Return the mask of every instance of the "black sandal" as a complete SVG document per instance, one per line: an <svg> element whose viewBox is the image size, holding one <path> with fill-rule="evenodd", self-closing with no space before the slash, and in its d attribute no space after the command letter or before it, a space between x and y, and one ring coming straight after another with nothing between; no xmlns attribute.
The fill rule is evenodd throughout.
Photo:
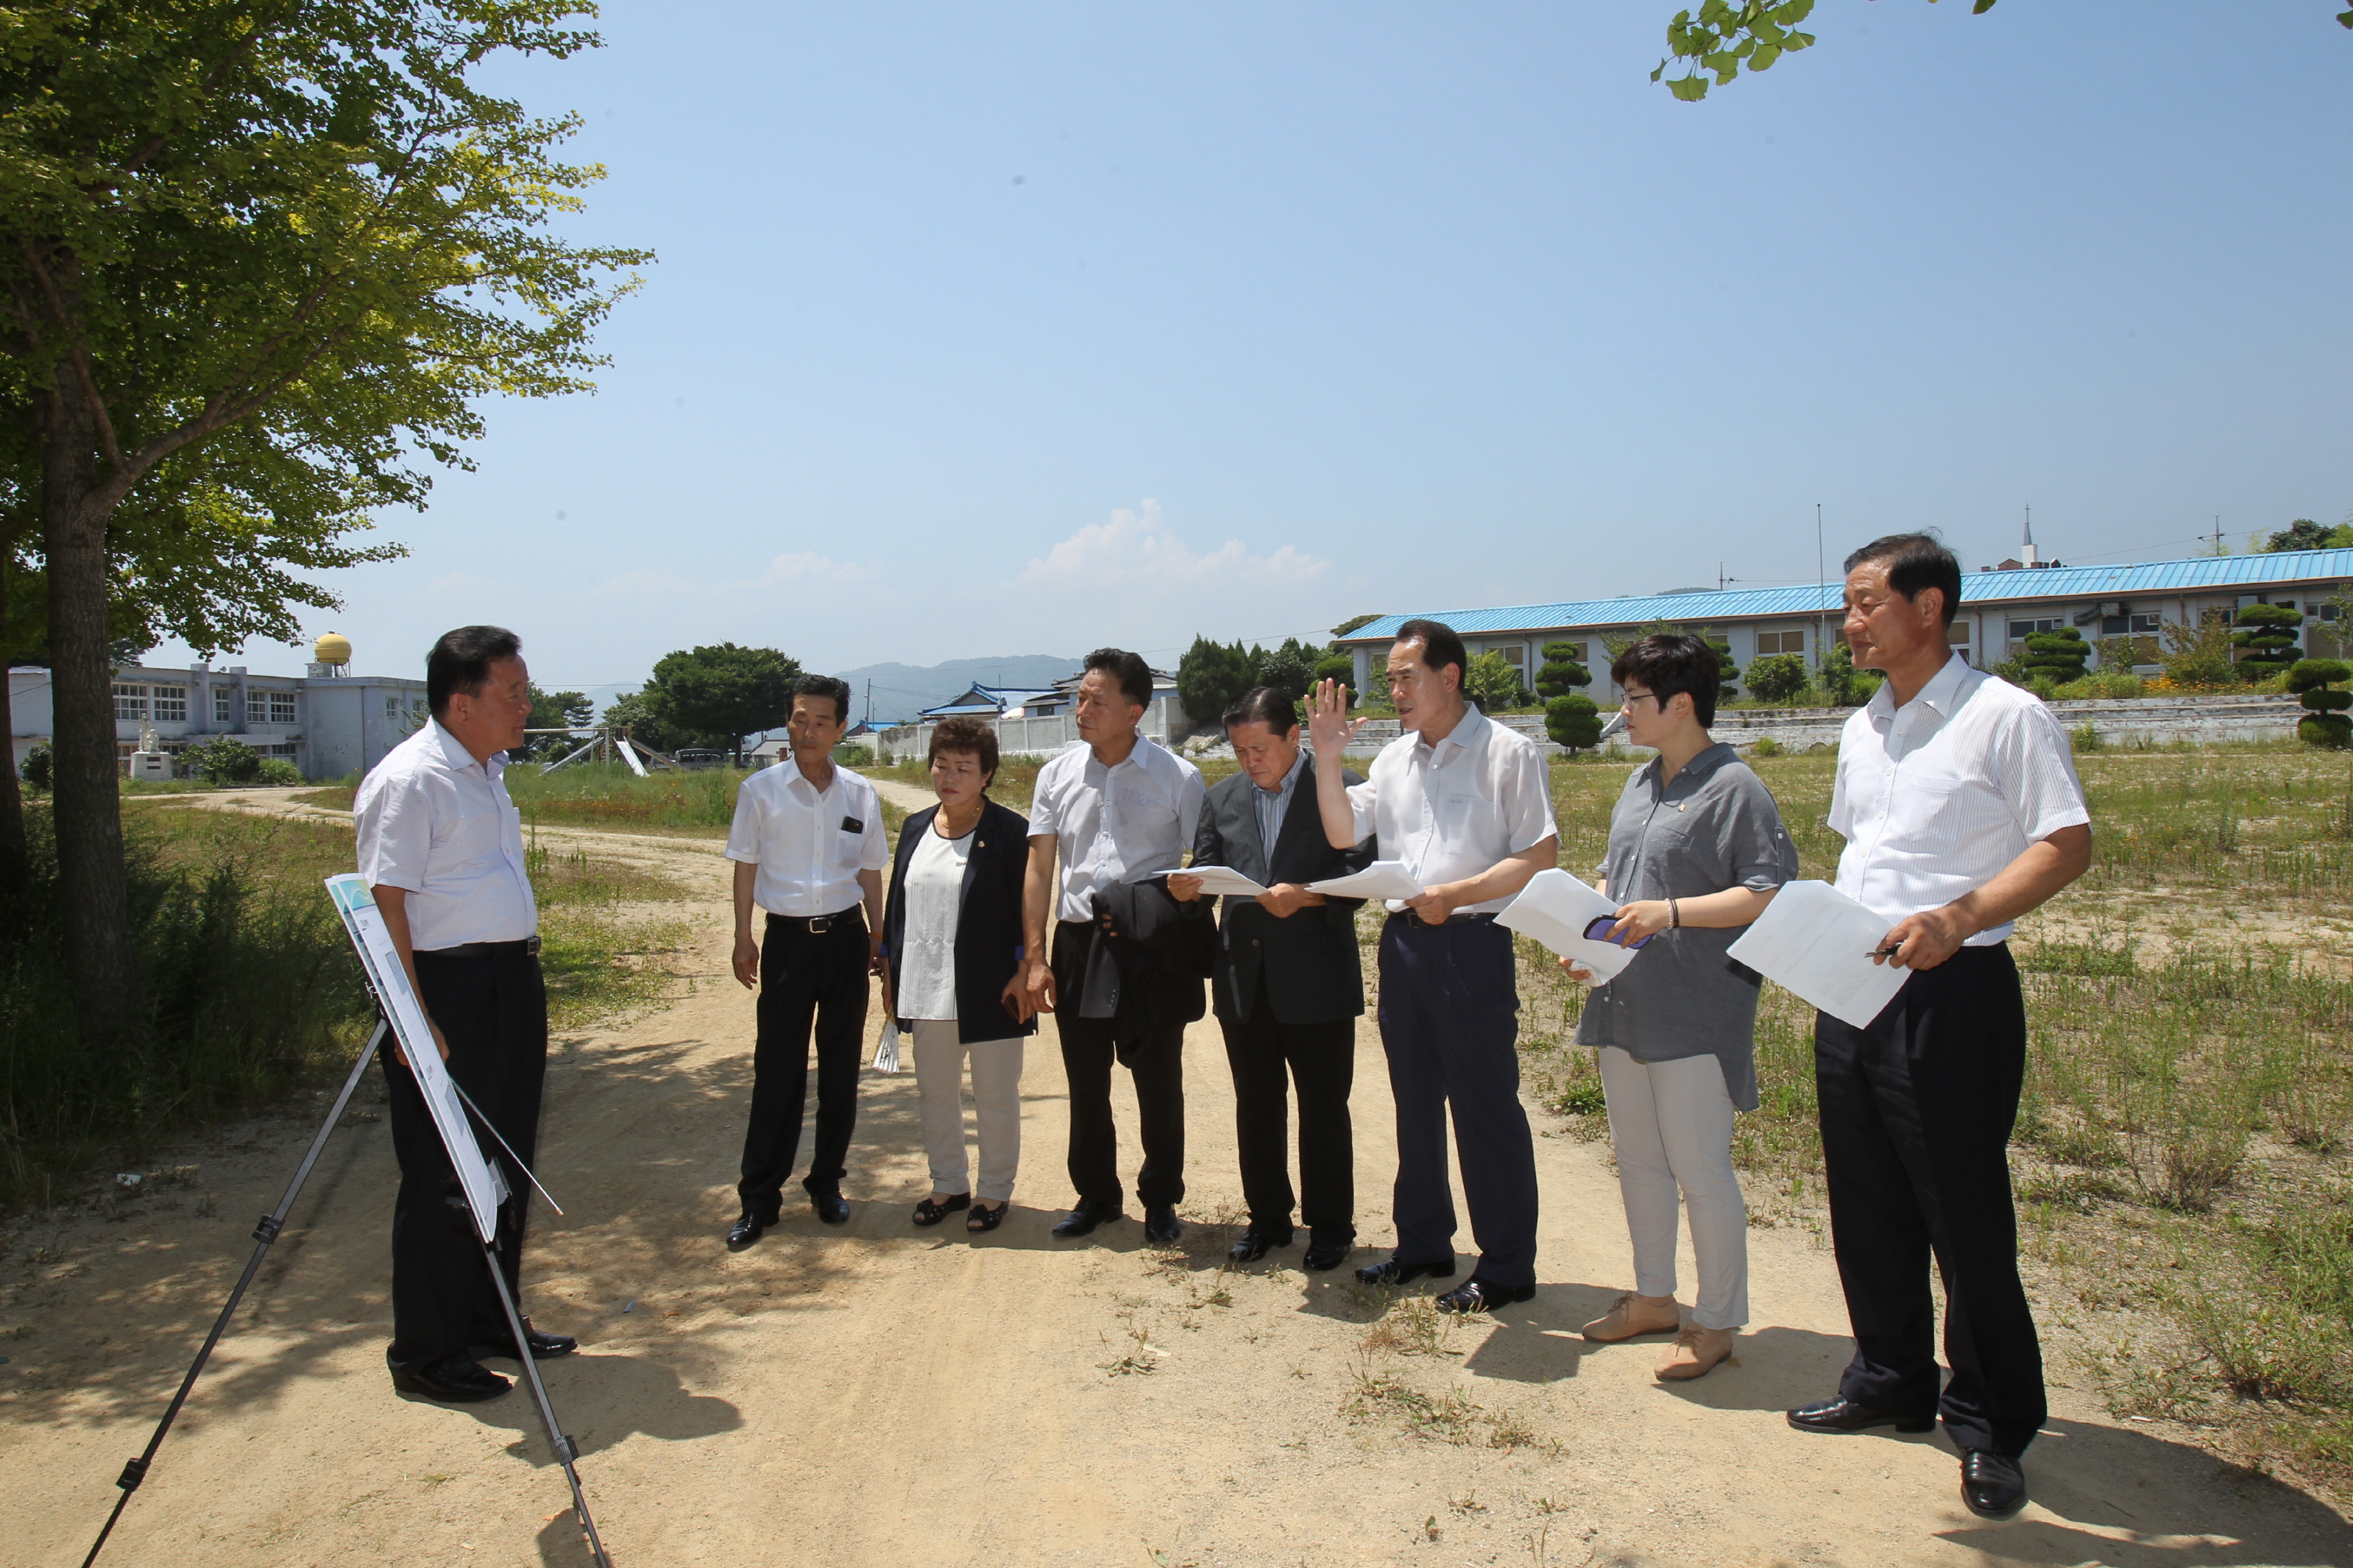
<svg viewBox="0 0 2353 1568"><path fill-rule="evenodd" d="M968 1233L979 1234L995 1230L1003 1221L1009 1208L1009 1200L1001 1200L992 1208L973 1205L968 1215L966 1226Z"/></svg>
<svg viewBox="0 0 2353 1568"><path fill-rule="evenodd" d="M955 1194L949 1195L944 1202L936 1202L928 1196L916 1205L913 1213L913 1223L921 1226L937 1226L949 1213L966 1208L970 1203L969 1194Z"/></svg>

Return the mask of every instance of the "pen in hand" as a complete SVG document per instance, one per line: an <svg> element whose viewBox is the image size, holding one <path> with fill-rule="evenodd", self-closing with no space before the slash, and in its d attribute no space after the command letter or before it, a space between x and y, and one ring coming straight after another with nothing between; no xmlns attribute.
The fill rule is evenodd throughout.
<svg viewBox="0 0 2353 1568"><path fill-rule="evenodd" d="M1867 951L1864 956L1871 958L1883 958L1896 955L1900 952L1901 942L1889 946Z"/></svg>

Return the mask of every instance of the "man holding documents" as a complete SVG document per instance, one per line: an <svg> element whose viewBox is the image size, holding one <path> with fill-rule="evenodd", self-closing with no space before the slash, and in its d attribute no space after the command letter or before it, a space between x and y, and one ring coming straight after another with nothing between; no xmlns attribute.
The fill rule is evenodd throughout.
<svg viewBox="0 0 2353 1568"><path fill-rule="evenodd" d="M1054 1011L1070 1093L1069 1170L1078 1200L1052 1233L1065 1238L1085 1236L1124 1213L1111 1096L1113 1061L1128 1066L1135 1089L1144 1155L1136 1184L1147 1240L1165 1246L1182 1235L1176 1207L1184 1195L1184 1026L1205 1011L1198 970L1189 978L1151 960L1136 930L1120 932L1107 906L1166 899L1159 888L1130 889L1140 878L1178 868L1198 826L1205 788L1197 767L1142 736L1137 727L1153 695L1152 673L1141 656L1104 647L1088 655L1073 708L1082 745L1060 753L1040 768L1034 789L1024 900L1026 983L1037 1011ZM1046 937L1050 910L1055 920L1050 951Z"/></svg>
<svg viewBox="0 0 2353 1568"><path fill-rule="evenodd" d="M511 1292L520 1297L520 1261L538 1122L546 1051L547 1016L533 895L526 874L520 816L501 778L509 749L522 746L532 706L528 673L513 632L477 625L446 633L427 655L429 722L386 755L360 784L353 805L358 864L449 1073L497 1138L481 1141L511 1194L499 1210L498 1254ZM394 1334L386 1354L396 1388L442 1402L478 1402L509 1391L508 1379L480 1365L475 1355L557 1357L576 1348L572 1337L540 1333L523 1319L526 1345L519 1347L486 1269L471 1215L431 1113L405 1058L396 1049L384 1059L393 1143L401 1175L392 1219Z"/></svg>
<svg viewBox="0 0 2353 1568"><path fill-rule="evenodd" d="M1316 797L1328 844L1342 850L1372 837L1409 879L1381 932L1378 1016L1395 1098L1399 1164L1393 1197L1398 1244L1393 1257L1357 1271L1366 1284L1402 1285L1420 1276L1451 1277L1456 1219L1446 1166L1446 1119L1450 1108L1480 1260L1469 1280L1436 1299L1440 1310L1473 1313L1534 1295L1537 1192L1531 1133L1518 1095L1516 994L1511 938L1493 915L1540 870L1556 867L1558 843L1544 761L1534 742L1468 707L1461 689L1468 659L1459 635L1440 622L1414 619L1400 626L1386 666L1402 733L1373 760L1366 783L1349 786L1342 773L1345 748L1365 721L1346 719L1345 694L1330 679L1318 684L1311 710Z"/></svg>
<svg viewBox="0 0 2353 1568"><path fill-rule="evenodd" d="M1788 1413L1799 1429L1843 1433L1883 1425L1926 1431L1938 1415L1963 1455L1962 1496L1973 1512L1999 1518L2023 1505L2026 1489L2018 1460L2046 1416L2039 1340L2016 1267L2017 1238L2006 1152L2018 1105L2027 1045L2022 996L2006 942L2016 918L2046 901L2089 866L2092 829L2066 736L2042 701L1968 666L1948 647L1947 627L1962 587L1953 554L1926 535L1882 538L1847 558L1844 629L1857 668L1884 672L1885 685L1844 726L1829 825L1845 838L1836 889L1878 916L1884 935L1841 961L1900 965L1910 976L1866 1027L1824 1013L1816 1025L1817 1077L1833 1241L1858 1348L1835 1396ZM1945 1347L1952 1375L1939 1394L1929 1268L1932 1254L1947 1289Z"/></svg>
<svg viewBox="0 0 2353 1568"><path fill-rule="evenodd" d="M1361 869L1373 858L1370 843L1339 850L1326 841L1315 796L1316 764L1303 748L1291 692L1261 686L1243 694L1222 715L1241 771L1209 788L1193 845L1193 868L1227 868L1250 880L1226 898L1213 976L1214 1005L1226 1044L1235 1089L1237 1144L1250 1225L1229 1254L1235 1262L1251 1262L1293 1241L1294 1201L1310 1234L1302 1264L1311 1272L1333 1268L1345 1260L1354 1238L1353 1144L1348 1102L1355 1058L1355 1019L1364 1012L1361 964L1353 921L1362 899L1327 898L1303 884ZM1286 1072L1299 1097L1300 1181L1295 1197L1288 1173ZM1170 895L1189 902L1203 891L1203 877L1171 875Z"/></svg>
<svg viewBox="0 0 2353 1568"><path fill-rule="evenodd" d="M1760 987L1757 973L1726 958L1737 931L1760 914L1799 867L1771 794L1731 748L1710 738L1720 679L1717 652L1697 636L1645 636L1617 657L1610 675L1624 692L1629 740L1659 754L1630 778L1613 812L1600 888L1618 906L1588 927L1638 954L1591 994L1578 1022L1577 1043L1598 1049L1637 1284L1582 1331L1588 1340L1611 1343L1658 1331L1678 1335L1656 1375L1675 1381L1701 1376L1731 1356L1736 1331L1747 1321L1746 1215L1730 1152L1735 1113L1758 1107L1753 1030ZM1683 1324L1676 1299L1676 1246L1680 1207L1688 1206L1697 1288L1691 1324ZM1562 957L1572 976L1590 982L1591 968Z"/></svg>

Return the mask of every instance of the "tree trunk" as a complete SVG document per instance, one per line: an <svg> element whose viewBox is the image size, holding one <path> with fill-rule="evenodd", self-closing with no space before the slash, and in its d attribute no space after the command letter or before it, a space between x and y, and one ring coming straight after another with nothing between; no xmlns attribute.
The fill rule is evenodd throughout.
<svg viewBox="0 0 2353 1568"><path fill-rule="evenodd" d="M128 906L112 699L106 534L113 486L100 473L95 417L69 363L58 365L52 389L33 394L42 472L41 512L47 568L54 713L52 816L57 835L62 933L83 1048L144 1078L147 1030Z"/></svg>

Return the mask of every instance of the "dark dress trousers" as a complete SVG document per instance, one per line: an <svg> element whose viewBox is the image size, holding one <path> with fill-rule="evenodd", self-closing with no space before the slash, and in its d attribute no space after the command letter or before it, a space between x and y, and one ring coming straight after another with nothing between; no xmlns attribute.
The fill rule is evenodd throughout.
<svg viewBox="0 0 2353 1568"><path fill-rule="evenodd" d="M1253 899L1227 897L1223 902L1211 988L1235 1089L1237 1140L1245 1199L1252 1226L1279 1237L1292 1232L1294 1200L1314 1240L1344 1243L1355 1236L1352 1129L1348 1106L1355 1055L1355 1019L1364 1013L1363 977L1354 918L1362 900L1332 900L1278 920ZM1258 787L1240 773L1218 783L1207 795L1193 851L1194 864L1228 866L1264 886L1300 884L1360 870L1375 858L1372 840L1342 851L1328 845L1316 800L1314 758L1305 755L1271 850L1259 826ZM1295 1086L1299 1107L1300 1181L1296 1200L1288 1168L1287 1096ZM1349 784L1362 782L1355 773L1343 771Z"/></svg>
<svg viewBox="0 0 2353 1568"><path fill-rule="evenodd" d="M1023 816L994 801L985 801L965 868L955 942L955 995L960 1040L965 1044L1028 1036L1037 1031L1036 1018L1021 1023L1002 1005L1004 987L1018 970L1025 952L1022 931L1022 900L1028 859L1029 823ZM934 805L910 816L903 825L892 866L883 921L883 952L889 966L892 1005L899 1006L905 921L905 879L913 852L932 828L939 808Z"/></svg>
<svg viewBox="0 0 2353 1568"><path fill-rule="evenodd" d="M1936 1411L1958 1447L2021 1455L2047 1415L2039 1342L2017 1267L2017 1236L2007 1152L2021 1089L2027 1036L2019 974L2006 944L1962 948L1943 964L1914 973L1870 1027L1858 1029L1826 1014L1817 1016L1816 1071L1834 1248L1858 1347L1841 1379L1841 1396L1876 1408L1911 1414ZM1953 1374L1939 1394L1929 1263L1932 1254L1947 1295L1944 1348Z"/></svg>
<svg viewBox="0 0 2353 1568"><path fill-rule="evenodd" d="M381 1058L389 1092L389 1121L401 1177L395 1201L392 1230L395 1327L386 1359L396 1372L417 1371L473 1346L504 1346L512 1337L496 1292L490 1281L469 1208L414 1074L386 1048ZM450 1047L446 1068L522 1163L534 1163L545 1057L547 1007L539 962L513 942L503 952L479 956L459 949L414 953L421 1001ZM500 1169L511 1194L499 1213L498 1257L510 1290L520 1300L519 1270L531 1185L522 1168L490 1138L480 1138L483 1154Z"/></svg>

